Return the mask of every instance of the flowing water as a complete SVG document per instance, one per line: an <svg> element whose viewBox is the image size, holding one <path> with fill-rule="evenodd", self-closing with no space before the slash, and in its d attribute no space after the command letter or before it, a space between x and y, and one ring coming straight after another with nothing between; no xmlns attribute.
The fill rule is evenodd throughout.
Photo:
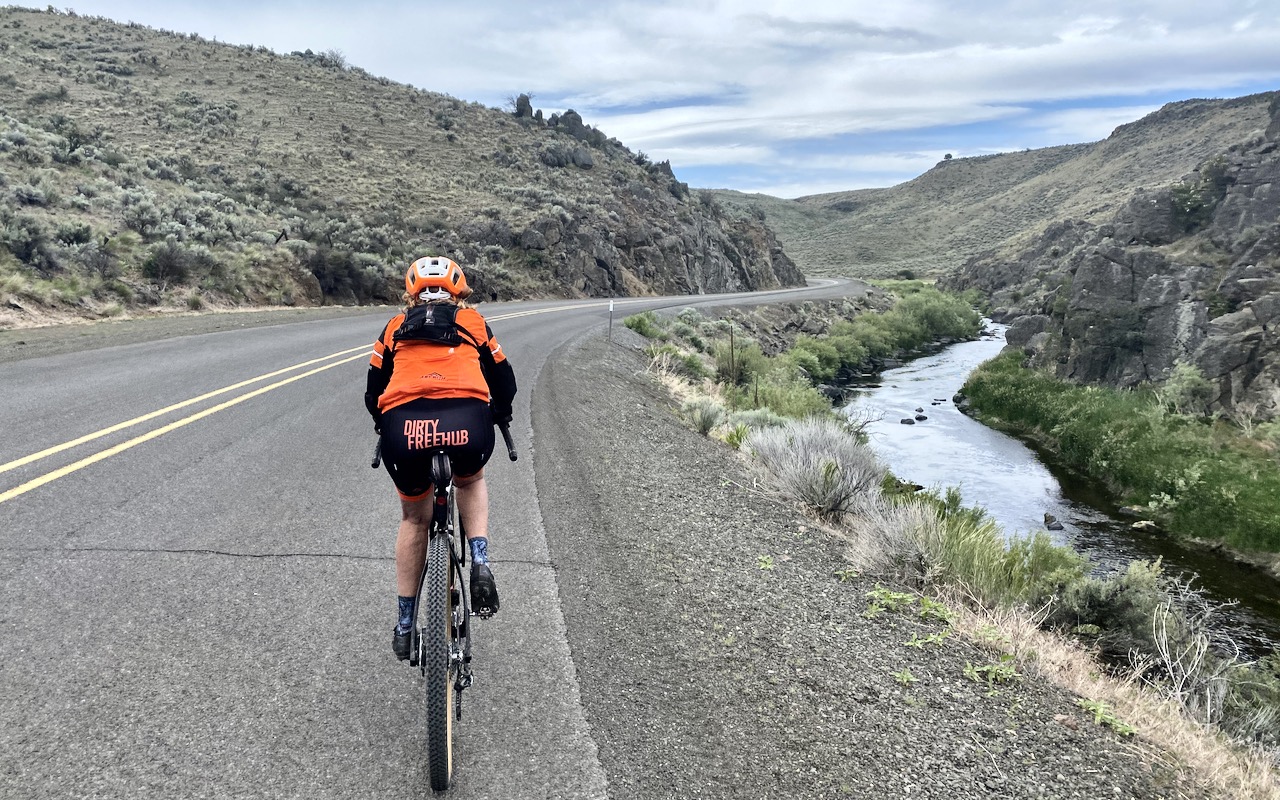
<svg viewBox="0 0 1280 800"><path fill-rule="evenodd" d="M1059 543L1069 544L1104 571L1122 568L1132 560L1161 558L1168 572L1197 574L1196 584L1217 600L1239 600L1238 605L1224 611L1224 622L1239 629L1234 636L1250 656L1259 657L1280 646L1280 602L1275 581L1258 570L1199 548L1181 546L1166 536L1132 531L1132 520L1120 517L1116 504L1098 484L1060 467L1048 455L962 414L951 400L977 365L1001 352L1005 326L990 325L982 339L950 346L943 351L880 374L878 383L860 390L847 407L847 413L879 417L867 427L871 446L896 477L931 488L960 487L965 504L982 506L1010 537L1045 528L1046 513L1061 522L1064 530L1053 533ZM916 422L918 413L928 418Z"/></svg>

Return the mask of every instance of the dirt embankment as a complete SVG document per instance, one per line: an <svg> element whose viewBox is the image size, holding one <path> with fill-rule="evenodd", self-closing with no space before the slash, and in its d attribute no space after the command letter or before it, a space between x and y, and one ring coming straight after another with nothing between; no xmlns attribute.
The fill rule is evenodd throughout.
<svg viewBox="0 0 1280 800"><path fill-rule="evenodd" d="M593 336L569 344L551 359L538 380L533 406L538 490L586 709L614 797L836 797L989 798L1202 797L1206 794L1173 773L1151 746L1095 724L1070 695L1035 674L995 685L972 681L965 670L998 662L998 655L953 635L921 645L946 626L904 610L865 616L876 579L841 574L840 544L755 483L735 451L697 435L674 416L667 398L644 373L643 339L615 330L613 345Z"/></svg>

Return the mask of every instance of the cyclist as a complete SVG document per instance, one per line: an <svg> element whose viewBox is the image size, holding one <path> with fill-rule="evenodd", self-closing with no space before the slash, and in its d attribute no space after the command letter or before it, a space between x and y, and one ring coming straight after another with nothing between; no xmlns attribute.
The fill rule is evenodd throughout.
<svg viewBox="0 0 1280 800"><path fill-rule="evenodd" d="M483 469L494 448L494 422L510 422L516 387L514 372L481 314L464 301L472 293L460 266L446 257L424 257L412 262L405 276L404 310L390 320L373 346L364 401L380 437L382 458L400 496L402 513L396 541L396 573L399 617L393 635L393 651L401 661L410 656L412 621L426 553L431 515L430 454L433 449L447 448L453 468L457 505L471 553L471 605L479 613L497 612L500 602L488 555L488 495Z"/></svg>

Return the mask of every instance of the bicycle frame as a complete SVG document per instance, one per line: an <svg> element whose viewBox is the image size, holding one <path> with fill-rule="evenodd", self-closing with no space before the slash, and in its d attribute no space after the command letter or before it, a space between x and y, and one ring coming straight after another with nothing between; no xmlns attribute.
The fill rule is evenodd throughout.
<svg viewBox="0 0 1280 800"><path fill-rule="evenodd" d="M431 473L433 488L432 511L428 534L428 553L432 538L444 536L448 544L452 591L458 594L454 607L462 612L455 612L454 627L454 640L459 646L451 652L452 666L455 676L454 685L457 693L456 716L461 719L461 691L472 685L470 625L470 599L464 576L468 549L463 525L457 511L451 463L445 450L441 449L431 453ZM419 662L419 642L417 618L421 604L415 604L413 625L415 638L410 664L419 667L425 675L425 665ZM425 563L419 581L417 596L421 597L426 572Z"/></svg>
<svg viewBox="0 0 1280 800"><path fill-rule="evenodd" d="M472 613L464 569L470 553L463 524L458 514L450 459L446 448L429 450L432 491L430 520L425 551L427 555L419 579L412 623L411 665L419 668L425 680L427 694L428 764L432 789L439 791L449 788L453 778L453 721L461 719L461 698L463 690L472 686L470 622ZM518 459L505 419L497 423L506 444L510 461ZM379 439L370 466L376 469L381 462L381 443Z"/></svg>

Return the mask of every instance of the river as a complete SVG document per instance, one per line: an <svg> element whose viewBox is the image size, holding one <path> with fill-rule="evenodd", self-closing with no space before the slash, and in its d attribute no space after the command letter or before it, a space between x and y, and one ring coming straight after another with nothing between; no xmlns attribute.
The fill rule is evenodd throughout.
<svg viewBox="0 0 1280 800"><path fill-rule="evenodd" d="M1250 657L1261 657L1280 645L1280 602L1275 581L1258 570L1200 548L1186 547L1164 535L1134 532L1103 487L1054 463L1050 456L962 414L951 400L975 367L998 354L1004 345L1005 326L990 324L980 340L957 344L882 373L876 383L858 392L846 408L847 413L877 418L867 428L872 448L897 477L931 488L959 487L966 504L983 506L1009 537L1044 528L1046 513L1061 522L1064 530L1053 533L1059 543L1068 544L1087 556L1102 572L1122 568L1131 561L1161 559L1168 572L1197 575L1196 584L1218 601L1237 600L1239 604L1223 611L1224 623L1235 628L1234 637ZM918 413L928 418L916 422Z"/></svg>

